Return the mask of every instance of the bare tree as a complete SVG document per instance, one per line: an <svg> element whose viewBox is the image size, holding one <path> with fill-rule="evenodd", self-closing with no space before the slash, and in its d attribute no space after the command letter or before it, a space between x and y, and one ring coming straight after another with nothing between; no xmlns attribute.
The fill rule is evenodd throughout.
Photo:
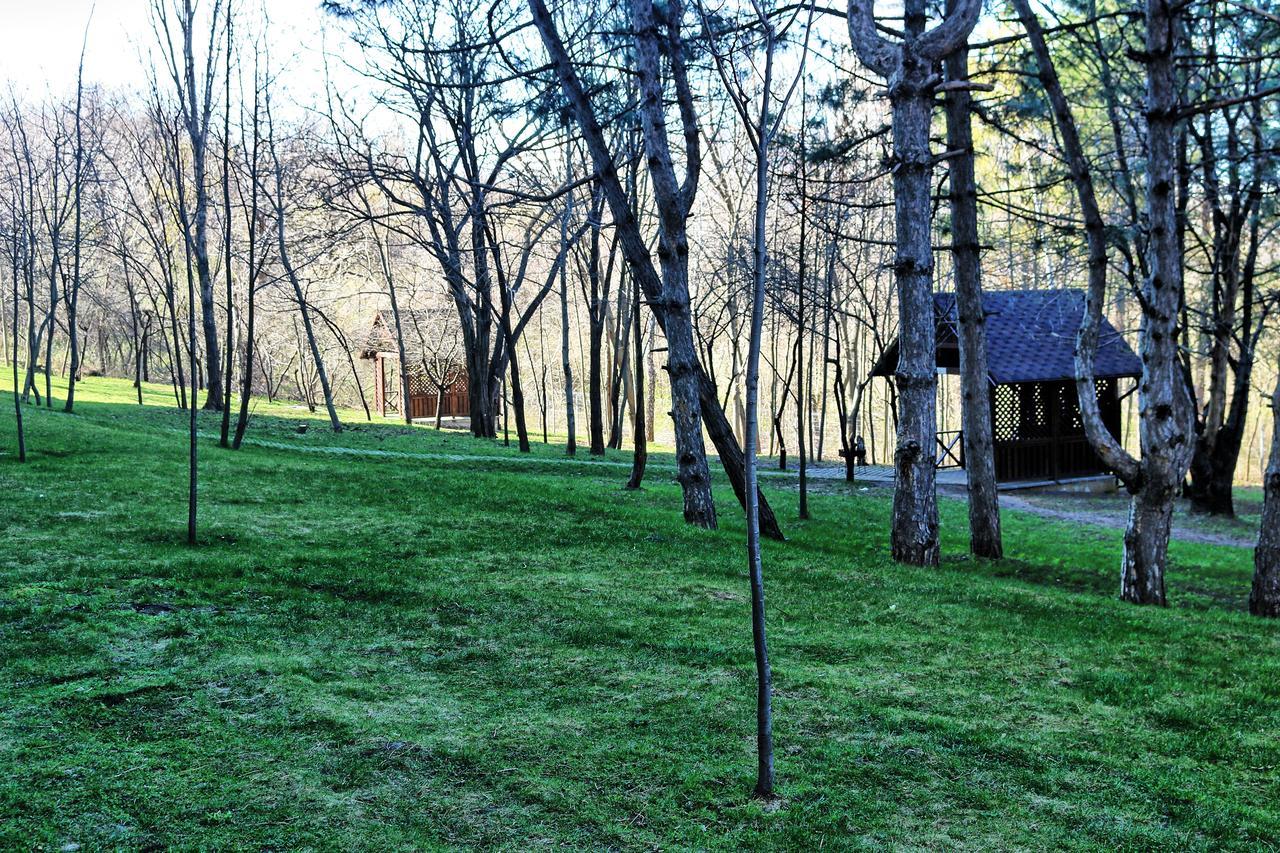
<svg viewBox="0 0 1280 853"><path fill-rule="evenodd" d="M24 256L27 243L25 232L27 226L26 201L21 160L14 156L15 174L10 176L8 237L6 241L10 256L12 309L12 367L16 438L19 462L26 462L26 444L19 379L20 277L20 272L26 263Z"/></svg>
<svg viewBox="0 0 1280 853"><path fill-rule="evenodd" d="M342 431L342 425L336 410L332 388L322 354L318 345L311 316L311 308L296 267L291 257L287 237L288 208L285 199L286 172L277 141L271 104L272 96L269 88L265 94L266 138L267 153L271 160L274 177L272 201L275 222L277 258L292 289L302 324L315 373L320 386L332 430L336 433Z"/></svg>
<svg viewBox="0 0 1280 853"><path fill-rule="evenodd" d="M215 297L208 245L209 189L207 183L207 158L214 100L214 87L219 56L219 27L225 25L221 13L223 0L213 0L207 19L208 39L202 58L196 51L199 0L151 0L152 24L178 104L178 111L190 150L192 198L190 227L182 223L189 234L199 287L207 395L204 407L219 411L223 406L221 361L215 314ZM175 180L186 182L186 175L178 175Z"/></svg>
<svg viewBox="0 0 1280 853"><path fill-rule="evenodd" d="M90 23L86 22L78 66L74 114L74 152L73 191L74 195L73 232L73 268L70 289L67 299L67 318L70 368L68 376L68 388L64 408L64 412L73 412L75 387L81 372L81 360L78 321L79 299L82 287L83 233L83 199L85 187L85 145L83 131L84 67Z"/></svg>
<svg viewBox="0 0 1280 853"><path fill-rule="evenodd" d="M618 230L622 251L668 341L667 366L673 391L673 419L676 425L678 476L684 495L686 521L699 526L715 526L715 515L701 430L704 422L741 503L748 505L743 453L719 402L716 388L698 361L689 309L687 221L701 165L696 109L684 59L684 40L681 32L683 7L678 1L657 11L650 0L635 0L630 14L635 46L630 58L639 77L643 135L651 182L660 214L658 251L660 274L631 207L595 109L544 0L529 0L529 8L558 82L586 144ZM685 180L676 179L666 120L662 65L664 56L670 66L685 147ZM782 537L767 501L760 497L761 530L766 536Z"/></svg>

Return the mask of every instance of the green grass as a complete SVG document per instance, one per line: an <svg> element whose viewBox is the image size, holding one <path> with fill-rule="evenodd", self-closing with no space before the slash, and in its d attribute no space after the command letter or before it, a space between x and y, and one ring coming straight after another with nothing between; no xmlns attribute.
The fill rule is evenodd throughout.
<svg viewBox="0 0 1280 853"><path fill-rule="evenodd" d="M883 492L813 494L813 522L794 521L794 492L779 480L768 487L791 541L765 544L781 808L753 803L753 674L742 522L720 480L721 530L685 528L665 461L640 494L619 489L626 470L588 463L520 464L513 449L429 429L373 424L332 437L304 411L261 406L252 433L273 443L483 456L480 460L342 455L250 446L236 454L202 442L201 546L185 547L185 422L161 388L147 390L152 407L131 406L128 383L95 378L81 385L76 415L26 408L31 458L23 467L13 457L12 395L0 396L0 847L372 849L449 846L704 847L1263 848L1280 838L1280 632L1244 612L1252 556L1246 548L1174 543L1169 581L1172 609L1135 608L1116 601L1120 532L1007 513L1008 560L992 563L966 557L963 505L943 502L944 565L935 571L897 566L886 558L888 501Z"/></svg>

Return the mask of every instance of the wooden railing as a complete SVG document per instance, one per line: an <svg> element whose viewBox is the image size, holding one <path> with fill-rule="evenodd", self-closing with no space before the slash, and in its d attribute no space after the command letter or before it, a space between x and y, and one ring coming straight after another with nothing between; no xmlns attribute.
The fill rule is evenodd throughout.
<svg viewBox="0 0 1280 853"><path fill-rule="evenodd" d="M963 431L949 431L936 433L936 451L935 468L940 469L964 468L963 447Z"/></svg>

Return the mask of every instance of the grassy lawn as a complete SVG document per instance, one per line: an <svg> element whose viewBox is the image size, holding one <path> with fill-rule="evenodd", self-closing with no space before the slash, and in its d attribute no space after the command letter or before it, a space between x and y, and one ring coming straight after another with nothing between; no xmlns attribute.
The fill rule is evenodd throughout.
<svg viewBox="0 0 1280 853"><path fill-rule="evenodd" d="M686 529L665 458L641 493L621 491L626 469L589 463L521 464L515 449L429 429L370 423L334 436L302 409L260 405L251 433L260 443L235 453L202 442L202 545L185 547L185 417L158 386L138 408L126 382L93 378L80 386L76 415L26 408L31 460L15 462L11 394L0 392L0 847L366 849L461 846L708 847L1256 848L1280 839L1280 627L1246 615L1251 551L1221 545L1173 544L1169 610L1135 608L1116 601L1120 531L1007 513L1007 561L968 559L963 504L943 501L944 566L934 571L897 566L887 559L887 495L836 488L812 496L813 522L794 521L794 492L780 479L767 486L791 541L765 544L781 807L769 810L752 801L754 687L742 521L721 478L719 532ZM326 446L395 452L359 455L299 450Z"/></svg>

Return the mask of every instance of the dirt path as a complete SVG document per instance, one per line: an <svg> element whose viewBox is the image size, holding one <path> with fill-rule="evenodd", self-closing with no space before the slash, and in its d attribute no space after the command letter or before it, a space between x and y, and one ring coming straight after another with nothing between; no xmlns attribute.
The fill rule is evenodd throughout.
<svg viewBox="0 0 1280 853"><path fill-rule="evenodd" d="M1079 524L1084 524L1120 530L1126 529L1127 519L1123 513L1103 513L1066 507L1062 508L1046 507L1014 493L1005 492L1000 495L1001 508L1012 509L1050 519ZM1186 542L1248 548L1253 548L1257 537L1204 531L1180 522L1176 513L1172 533L1174 539Z"/></svg>
<svg viewBox="0 0 1280 853"><path fill-rule="evenodd" d="M522 455L491 455L401 451L343 446L297 444L247 437L243 443L267 449L331 455L410 459L477 464L489 463L500 466L523 465L579 466L585 468L630 468L631 461L614 460L542 457ZM1069 495L1053 496L1063 505L1051 507L1012 492L1005 492L1000 495L1001 507L1054 520L1121 530L1127 525L1122 499L1116 497L1114 511L1103 512L1070 505L1076 501ZM1179 541L1234 547L1253 548L1257 535L1206 531L1179 521L1175 514L1173 537ZM765 470L759 473L767 479L795 479L795 471ZM965 489L948 486L939 490L943 496L965 500ZM664 472L668 466L651 464L650 470ZM838 478L833 474L814 478L831 482ZM839 475L843 478L843 469L834 469ZM886 484L871 482L870 486L882 486Z"/></svg>

